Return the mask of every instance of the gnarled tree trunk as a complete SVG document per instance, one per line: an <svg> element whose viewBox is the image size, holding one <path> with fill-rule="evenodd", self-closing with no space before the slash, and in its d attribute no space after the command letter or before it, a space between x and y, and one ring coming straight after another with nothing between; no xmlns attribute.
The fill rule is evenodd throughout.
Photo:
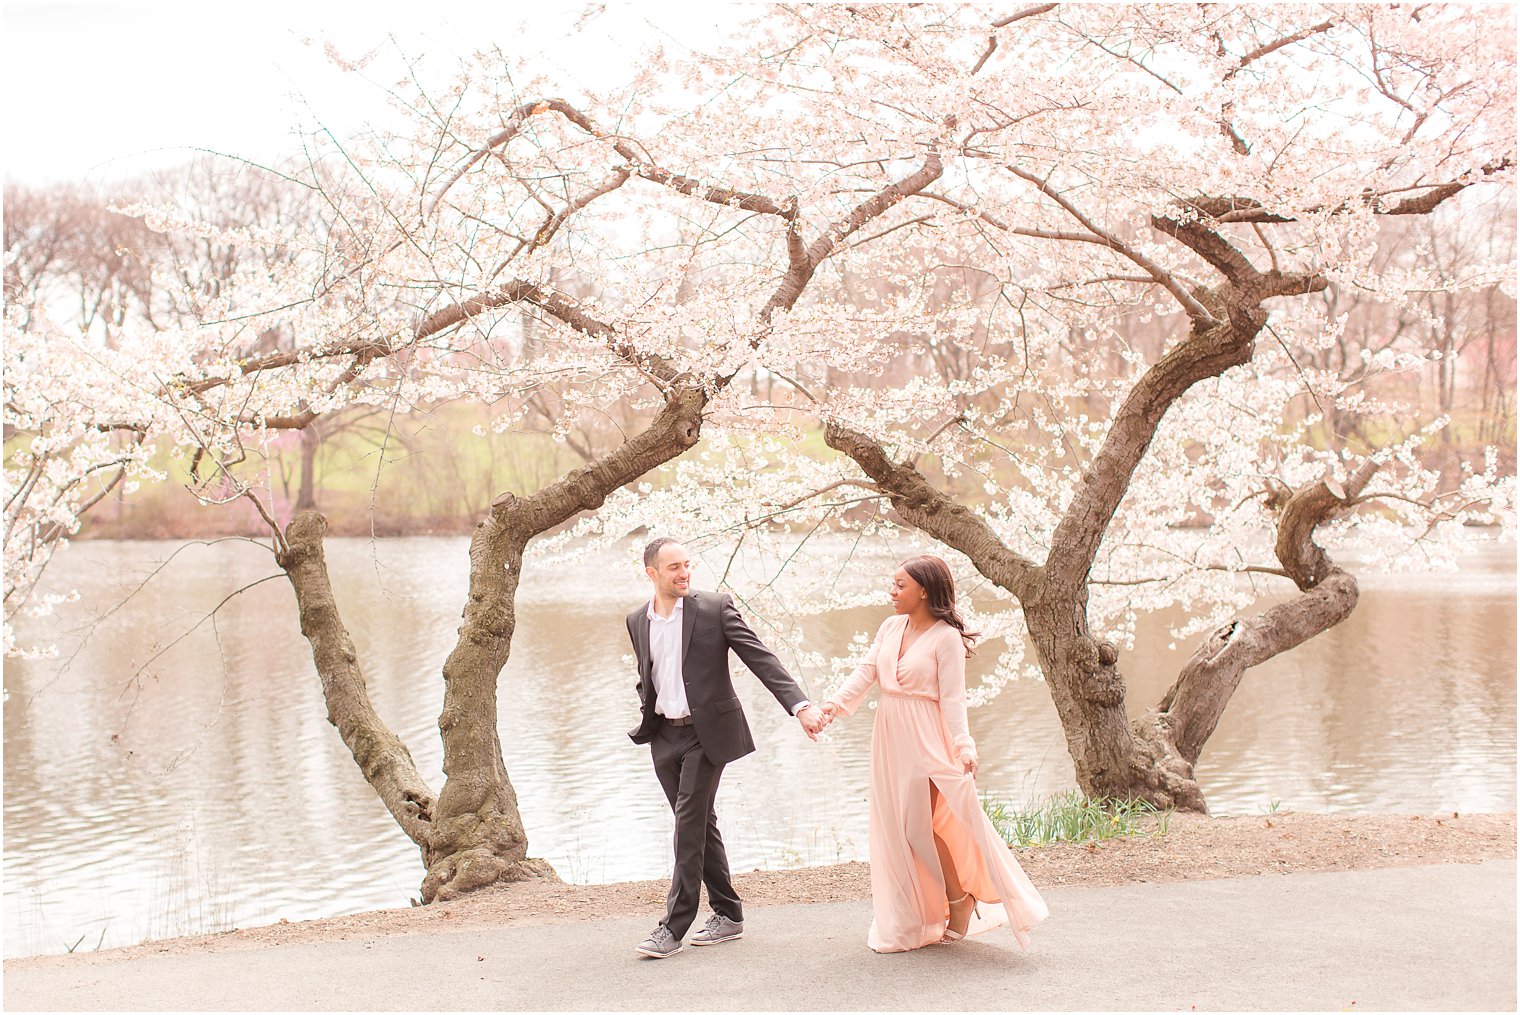
<svg viewBox="0 0 1520 1015"><path fill-rule="evenodd" d="M417 771L407 748L383 723L370 704L357 653L339 615L321 548L326 521L316 512L303 512L288 525L278 558L298 596L303 632L310 642L332 721L364 774L404 832L419 846L427 870L422 886L423 902L450 899L491 883L556 876L547 862L527 856L528 842L497 734L497 680L508 658L515 625L514 599L526 546L532 537L600 504L606 495L692 447L698 441L707 395L698 388L677 387L653 423L613 451L525 498L504 494L495 501L471 538L469 593L457 642L443 666L445 698L438 724L443 742L445 785L436 797Z"/></svg>
<svg viewBox="0 0 1520 1015"><path fill-rule="evenodd" d="M285 530L285 544L276 555L297 596L301 630L311 646L331 724L336 728L364 775L402 829L421 849L427 863L435 796L417 772L408 748L381 722L368 697L367 685L353 641L342 621L330 581L324 554L325 519L315 512L304 512L296 516Z"/></svg>

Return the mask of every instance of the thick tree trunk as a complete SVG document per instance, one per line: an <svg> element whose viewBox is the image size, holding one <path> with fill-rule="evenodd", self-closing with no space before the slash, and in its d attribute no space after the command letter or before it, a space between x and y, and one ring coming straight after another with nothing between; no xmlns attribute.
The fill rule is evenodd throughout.
<svg viewBox="0 0 1520 1015"><path fill-rule="evenodd" d="M1193 768L1246 670L1304 642L1348 618L1359 599L1356 578L1336 565L1313 540L1314 528L1356 501L1376 470L1369 463L1338 492L1325 482L1313 482L1289 496L1279 493L1276 502L1281 511L1276 552L1284 574L1298 586L1301 594L1252 617L1234 619L1209 635L1194 652L1173 685L1155 708L1131 723L1124 714L1124 681L1117 667L1118 651L1107 643L1094 642L1087 633L1085 610L1062 609L1063 597L1056 597L1054 608L1025 600L1026 617L1068 738L1080 788L1088 795L1144 799L1159 807L1207 811Z"/></svg>
<svg viewBox="0 0 1520 1015"><path fill-rule="evenodd" d="M647 428L614 450L528 497L501 494L471 538L469 597L456 646L444 664L445 702L439 721L447 780L435 809L432 856L422 890L424 902L450 899L491 883L555 875L545 862L526 857L527 839L501 751L497 730L497 680L508 658L515 625L515 598L526 544L535 536L580 513L600 506L607 494L685 452L698 441L706 395L698 389L679 388L670 394L665 408Z"/></svg>
<svg viewBox="0 0 1520 1015"><path fill-rule="evenodd" d="M436 798L421 778L405 745L383 724L370 703L355 649L339 615L323 557L324 518L315 512L303 512L286 529L287 548L279 557L298 595L303 633L311 643L330 716L364 775L403 830L420 848L427 871L422 890L424 902L453 897L488 883L555 876L547 862L526 857L527 840L496 736L496 677L505 661L510 626L497 654L478 650L500 632L500 618L490 613L505 595L510 625L510 595L516 584L484 533L490 523L483 523L472 543L471 598L458 646L445 665L445 705L439 728L443 729L446 781L443 794Z"/></svg>
<svg viewBox="0 0 1520 1015"><path fill-rule="evenodd" d="M404 748L368 706L354 649L341 625L321 561L320 538L324 523L311 511L293 522L280 558L297 590L322 601L322 623L308 626L303 606L303 631L308 635L330 704L335 691L363 698L363 709L343 708L357 714L344 736L366 776L423 851L427 869L422 890L424 902L452 898L491 883L555 875L545 862L527 857L527 839L497 736L497 679L507 660L515 624L514 602L525 547L533 537L602 504L607 495L687 451L699 441L703 413L712 395L732 381L732 374L703 381L642 353L617 329L594 318L561 294L520 279L432 313L417 325L415 336L420 339L481 313L519 302L531 302L581 333L605 341L608 348L661 387L667 404L649 425L616 448L527 497L499 495L472 538L469 598L456 645L444 664L445 702L439 721L444 747L445 786L436 801L426 794L427 809L409 815L395 785L423 787ZM788 268L758 318L753 345L760 343L774 311L790 309L835 246L898 202L937 179L943 169L937 151L931 150L921 169L871 196L809 245L802 242L794 205L769 207L787 223ZM371 742L384 742L386 765L368 765ZM574 119L580 115L556 99L548 103ZM707 196L726 204L726 192Z"/></svg>
<svg viewBox="0 0 1520 1015"><path fill-rule="evenodd" d="M327 570L322 542L327 521L316 512L305 512L295 517L285 531L285 544L277 558L296 593L302 633L311 645L331 724L336 727L365 777L405 833L421 848L424 863L429 863L434 794L419 775L407 747L381 722L368 697L367 686L354 645L340 617Z"/></svg>
<svg viewBox="0 0 1520 1015"><path fill-rule="evenodd" d="M1300 594L1251 618L1238 618L1217 629L1200 644L1159 704L1132 725L1136 741L1191 782L1192 770L1246 670L1315 637L1349 617L1358 602L1359 588L1354 576L1337 566L1312 537L1317 526L1356 502L1377 470L1370 461L1340 489L1324 481L1313 482L1290 495L1279 491L1272 503L1281 511L1275 552L1286 576L1298 586Z"/></svg>
<svg viewBox="0 0 1520 1015"><path fill-rule="evenodd" d="M423 902L452 898L491 883L555 876L548 863L527 857L528 841L497 737L497 679L507 660L515 624L514 602L524 545L506 526L510 506L498 502L471 539L469 596L458 642L442 667L445 686L444 704L438 723L443 742L446 781L436 807L432 838L434 856L422 885Z"/></svg>
<svg viewBox="0 0 1520 1015"><path fill-rule="evenodd" d="M508 658L515 625L514 601L526 546L533 537L602 502L607 494L686 451L698 441L707 394L698 388L678 387L668 395L666 406L650 425L615 449L526 498L503 493L477 527L470 544L470 585L457 642L444 664L444 702L438 723L443 743L445 784L436 799L416 770L406 746L383 724L370 703L354 646L339 616L323 557L324 518L315 512L301 512L287 528L278 558L297 593L303 633L310 642L332 720L359 767L404 831L421 849L426 871L422 886L423 901L447 900L492 883L556 877L548 862L527 856L528 842L497 734L499 676Z"/></svg>
<svg viewBox="0 0 1520 1015"><path fill-rule="evenodd" d="M1183 763L1165 744L1152 744L1137 736L1125 712L1126 686L1118 665L1118 651L1109 643L1096 641L1088 631L1085 602L1077 610L1057 596L1048 601L1024 602L1025 615L1038 658L1065 734L1078 785L1091 798L1144 799L1158 806L1199 812L1205 809L1203 795L1192 775L1191 765Z"/></svg>

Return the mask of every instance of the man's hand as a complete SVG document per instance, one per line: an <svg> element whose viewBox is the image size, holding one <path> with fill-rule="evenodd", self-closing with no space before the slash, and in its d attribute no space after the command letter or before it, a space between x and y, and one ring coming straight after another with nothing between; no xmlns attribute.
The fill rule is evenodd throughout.
<svg viewBox="0 0 1520 1015"><path fill-rule="evenodd" d="M797 712L796 717L810 739L816 741L818 735L828 724L828 719L817 706L810 705Z"/></svg>

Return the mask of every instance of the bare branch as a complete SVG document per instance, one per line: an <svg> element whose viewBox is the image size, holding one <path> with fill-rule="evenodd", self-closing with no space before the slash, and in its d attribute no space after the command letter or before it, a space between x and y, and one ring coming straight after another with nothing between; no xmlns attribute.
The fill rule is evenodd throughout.
<svg viewBox="0 0 1520 1015"><path fill-rule="evenodd" d="M1006 17L994 21L989 32L987 47L969 73L973 76L980 72L997 48L996 30L1033 16L1053 10L1059 5L1055 3L1047 3L1024 8Z"/></svg>
<svg viewBox="0 0 1520 1015"><path fill-rule="evenodd" d="M1248 285L1260 274L1243 253L1218 233L1195 221L1184 222L1162 215L1151 215L1151 223L1153 227L1177 240L1194 252L1238 287Z"/></svg>
<svg viewBox="0 0 1520 1015"><path fill-rule="evenodd" d="M1099 226L1081 211L1068 199L1044 180L1027 171L1010 165L1008 171L1030 183L1058 204L1107 246L1124 256L1140 267L1177 299L1197 326L1204 327L1214 323L1214 318L1206 308L1182 286L1176 278L1149 258Z"/></svg>
<svg viewBox="0 0 1520 1015"><path fill-rule="evenodd" d="M1000 29L1024 19L1030 17L1056 9L1059 4L1053 3L1046 3L1023 8L1003 18L996 20L992 23L993 29Z"/></svg>
<svg viewBox="0 0 1520 1015"><path fill-rule="evenodd" d="M516 137L531 116L555 111L593 137L612 141L612 149L628 162L628 169L636 175L709 203L788 218L795 215L795 205L779 203L767 196L704 183L699 180L664 169L626 140L602 131L580 110L561 98L545 98L522 103L513 110L502 129L469 155L464 162L442 185L437 193L425 206L424 217L431 216L450 188L481 160Z"/></svg>
<svg viewBox="0 0 1520 1015"><path fill-rule="evenodd" d="M1253 616L1236 619L1216 630L1196 649L1176 681L1157 705L1157 713L1165 718L1178 753L1190 764L1196 761L1245 671L1318 635L1348 617L1360 598L1356 578L1331 562L1325 551L1313 542L1314 528L1341 511L1362 491L1378 467L1369 461L1348 480L1346 497L1338 496L1324 480L1311 483L1292 493L1283 504L1276 549L1284 571L1303 593Z"/></svg>
<svg viewBox="0 0 1520 1015"><path fill-rule="evenodd" d="M911 524L933 537L965 554L982 574L1009 592L1022 597L1040 569L1035 563L1010 550L983 518L931 486L912 464L891 462L879 442L835 420L829 420L825 429L826 445L847 454L886 493L895 509Z"/></svg>
<svg viewBox="0 0 1520 1015"><path fill-rule="evenodd" d="M1365 190L1355 198L1329 208L1314 206L1304 210L1304 214L1340 214L1350 210L1356 204L1370 207L1375 215L1410 215L1427 214L1444 201L1472 185L1515 168L1514 155L1507 155L1482 167L1477 178L1466 178L1440 184L1419 184L1383 191ZM1259 223L1280 224L1298 222L1297 218L1268 210L1258 199L1238 195L1222 196L1201 195L1184 199L1181 203L1221 223ZM1391 204L1383 199L1413 190L1422 190L1422 194Z"/></svg>
<svg viewBox="0 0 1520 1015"><path fill-rule="evenodd" d="M788 310L794 305L822 262L860 228L906 198L916 194L939 178L943 171L943 162L937 146L931 148L922 166L912 174L889 184L859 204L842 220L834 223L812 243L805 245L794 221L788 221L787 236L789 267L778 287L759 314L760 327L751 339L751 346L757 346L767 332L772 317L779 310ZM721 382L725 384L732 379L730 375Z"/></svg>
<svg viewBox="0 0 1520 1015"><path fill-rule="evenodd" d="M1285 47L1330 30L1336 23L1332 20L1327 20L1318 24L1304 28L1297 32L1261 46L1243 56L1238 65L1225 75L1223 80L1227 81L1241 70L1258 60Z"/></svg>

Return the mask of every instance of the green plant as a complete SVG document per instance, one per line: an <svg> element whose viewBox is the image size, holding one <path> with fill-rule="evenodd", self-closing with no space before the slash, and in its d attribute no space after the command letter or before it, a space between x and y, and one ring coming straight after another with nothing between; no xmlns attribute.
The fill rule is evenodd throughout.
<svg viewBox="0 0 1520 1015"><path fill-rule="evenodd" d="M1031 807L1016 809L1006 801L991 797L983 797L983 809L1002 838L1014 848L1060 842L1087 842L1143 835L1158 836L1167 834L1172 808L1162 810L1143 800L1086 798L1076 789L1050 798Z"/></svg>

